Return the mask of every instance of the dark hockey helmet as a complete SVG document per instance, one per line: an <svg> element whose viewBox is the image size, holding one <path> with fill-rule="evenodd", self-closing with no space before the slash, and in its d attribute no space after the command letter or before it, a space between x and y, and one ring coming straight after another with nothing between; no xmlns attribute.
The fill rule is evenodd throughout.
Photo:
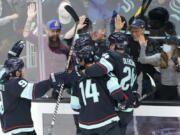
<svg viewBox="0 0 180 135"><path fill-rule="evenodd" d="M110 43L111 44L115 44L115 49L118 49L125 50L128 44L128 39L126 35L120 32L115 32L111 34L108 39Z"/></svg>
<svg viewBox="0 0 180 135"><path fill-rule="evenodd" d="M95 52L93 51L95 51L93 46L83 46L85 47L81 47L83 48L76 52L76 54L77 58L81 61L83 60L86 62L84 63L89 63L94 62Z"/></svg>
<svg viewBox="0 0 180 135"><path fill-rule="evenodd" d="M75 44L74 49L76 52L80 50L85 46L93 46L94 44L94 43L89 34L84 34L86 35L81 36L76 40Z"/></svg>
<svg viewBox="0 0 180 135"><path fill-rule="evenodd" d="M14 75L16 72L17 71L18 71L24 67L24 63L22 59L15 57L17 58L11 58L6 60L4 64L4 68L6 69L6 73L10 75Z"/></svg>

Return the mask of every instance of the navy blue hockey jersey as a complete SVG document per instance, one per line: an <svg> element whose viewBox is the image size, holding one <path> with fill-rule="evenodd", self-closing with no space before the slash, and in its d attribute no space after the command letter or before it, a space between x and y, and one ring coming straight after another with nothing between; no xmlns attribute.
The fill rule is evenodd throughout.
<svg viewBox="0 0 180 135"><path fill-rule="evenodd" d="M86 69L86 74L91 77L104 76L102 75L106 74L110 72L113 72L118 79L119 85L120 83L121 88L123 91L132 90L136 90L137 88L137 78L136 67L134 62L128 54L124 53L119 53L114 51L110 51L110 50L106 52L108 53L103 54L103 55L98 63L93 65L94 66L88 67ZM127 111L132 111L132 109L127 109Z"/></svg>
<svg viewBox="0 0 180 135"><path fill-rule="evenodd" d="M34 130L30 111L31 105L31 101L27 99L32 99L33 84L32 83L28 83L25 79L21 78L16 78L8 81L3 85L1 83L0 92L0 109L1 121L1 125L3 132L9 135L21 132L30 132Z"/></svg>
<svg viewBox="0 0 180 135"><path fill-rule="evenodd" d="M122 89L121 89L117 78L113 76L112 77L104 76L105 77L97 78L88 78L81 81L77 83L76 84L73 88L73 93L71 97L71 106L73 110L78 110L80 114L79 115L79 127L85 129L89 130L92 129L100 128L107 125L112 123L113 122L119 121L119 118L115 111L113 99L118 100L122 100L123 96Z"/></svg>
<svg viewBox="0 0 180 135"><path fill-rule="evenodd" d="M134 89L136 81L137 76L136 71L135 63L134 62L128 54L124 53L120 53L113 51L107 51L109 52L102 55L104 56L100 59L99 64L107 72L112 72L116 75L118 79L122 89L125 91L129 89Z"/></svg>

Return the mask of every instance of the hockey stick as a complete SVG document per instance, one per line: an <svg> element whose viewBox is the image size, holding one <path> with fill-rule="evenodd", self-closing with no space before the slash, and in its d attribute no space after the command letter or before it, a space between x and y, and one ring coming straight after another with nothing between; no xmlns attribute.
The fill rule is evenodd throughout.
<svg viewBox="0 0 180 135"><path fill-rule="evenodd" d="M152 1L153 0L143 0L141 5L138 9L134 15L134 16L131 17L129 21L129 24L131 24L135 18L140 17L142 17L146 12Z"/></svg>
<svg viewBox="0 0 180 135"><path fill-rule="evenodd" d="M69 71L68 70L70 63L73 53L74 47L74 38L76 33L77 27L79 21L79 17L78 16L72 7L68 5L67 4L64 8L67 10L74 20L76 24L75 26L75 30L73 36L73 42L71 47L70 50L67 62L65 67L65 71ZM51 123L51 124L48 131L48 135L52 135L54 125L55 125L56 116L58 111L59 105L61 101L63 94L63 90L64 92L63 87L64 89L64 84L59 85L60 87L59 93L56 104L54 111L53 116Z"/></svg>
<svg viewBox="0 0 180 135"><path fill-rule="evenodd" d="M150 80L152 88L152 91L148 93L143 95L143 96L138 99L139 102L141 102L141 101L155 93L157 88L156 89L156 85L154 79L147 73L146 73L148 76Z"/></svg>
<svg viewBox="0 0 180 135"><path fill-rule="evenodd" d="M144 15L149 7L152 1L153 0L147 0L147 1L144 5L142 9L142 11L140 15L140 16L144 16Z"/></svg>

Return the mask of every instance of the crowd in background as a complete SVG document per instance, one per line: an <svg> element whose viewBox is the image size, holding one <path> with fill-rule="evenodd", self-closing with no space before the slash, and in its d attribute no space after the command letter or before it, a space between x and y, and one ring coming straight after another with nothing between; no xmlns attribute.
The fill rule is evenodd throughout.
<svg viewBox="0 0 180 135"><path fill-rule="evenodd" d="M36 61L37 61L36 70L28 69L36 74L40 70L46 73L43 77L45 78L52 72L63 71L67 53L66 49L70 47L72 42L71 40L74 22L68 15L64 16L61 15L62 11L60 7L63 1L71 2L71 6L76 10L79 16L81 16L79 29L85 27L84 23L87 16L92 22L91 35L93 40L97 41L99 47L104 46L108 43L106 39L110 33L120 31L129 35L129 42L127 51L132 57L136 64L139 77L139 89L142 95L151 91L152 91L150 81L147 76L147 73L154 77L157 87L157 92L149 99L174 100L179 100L178 91L178 87L180 84L180 73L178 67L180 63L180 42L178 38L179 30L178 25L180 11L174 6L179 4L177 0L158 0L152 3L146 15L139 18L134 22L129 21L141 3L139 0L139 5L135 4L134 0L129 3L124 3L117 0L113 1L101 0L79 0L75 2L67 0L62 0L60 3L59 0L46 0L42 1L42 20L38 19L39 14L38 5L35 0L0 0L0 33L1 31L0 40L0 64L3 64L7 51L14 42L20 39L24 39L34 45L33 53L36 52ZM61 53L66 55L61 55L57 54L56 50L51 50L48 46L44 47L40 47L39 43L51 45L48 42L50 38L49 37L53 34L60 37L58 40L65 46L61 49ZM51 33L46 29L45 25L48 21L55 19L59 19L62 24L60 30L62 31L56 31L55 33ZM41 79L40 75L35 75L35 79L31 80ZM27 54L28 50L26 49L24 56L29 57ZM38 21L42 21L43 24L39 25ZM47 64L50 62L54 61L53 64ZM43 63L44 67L39 68ZM39 62L44 59L44 63ZM43 58L41 60L37 57ZM41 29L41 33L38 31ZM86 15L86 17L81 15ZM40 40L44 41L39 42Z"/></svg>

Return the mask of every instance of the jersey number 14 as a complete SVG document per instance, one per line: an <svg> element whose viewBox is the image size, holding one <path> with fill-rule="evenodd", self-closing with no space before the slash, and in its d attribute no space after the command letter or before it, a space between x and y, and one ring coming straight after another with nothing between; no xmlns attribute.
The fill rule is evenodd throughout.
<svg viewBox="0 0 180 135"><path fill-rule="evenodd" d="M99 97L98 99L99 95L99 91L98 93L96 85L95 83L91 83L91 79L88 79L86 82L86 86L85 88L83 82L80 83L79 86L81 90L81 93L84 105L86 106L87 104L86 99L91 98L93 98L93 101L94 103L99 102Z"/></svg>

